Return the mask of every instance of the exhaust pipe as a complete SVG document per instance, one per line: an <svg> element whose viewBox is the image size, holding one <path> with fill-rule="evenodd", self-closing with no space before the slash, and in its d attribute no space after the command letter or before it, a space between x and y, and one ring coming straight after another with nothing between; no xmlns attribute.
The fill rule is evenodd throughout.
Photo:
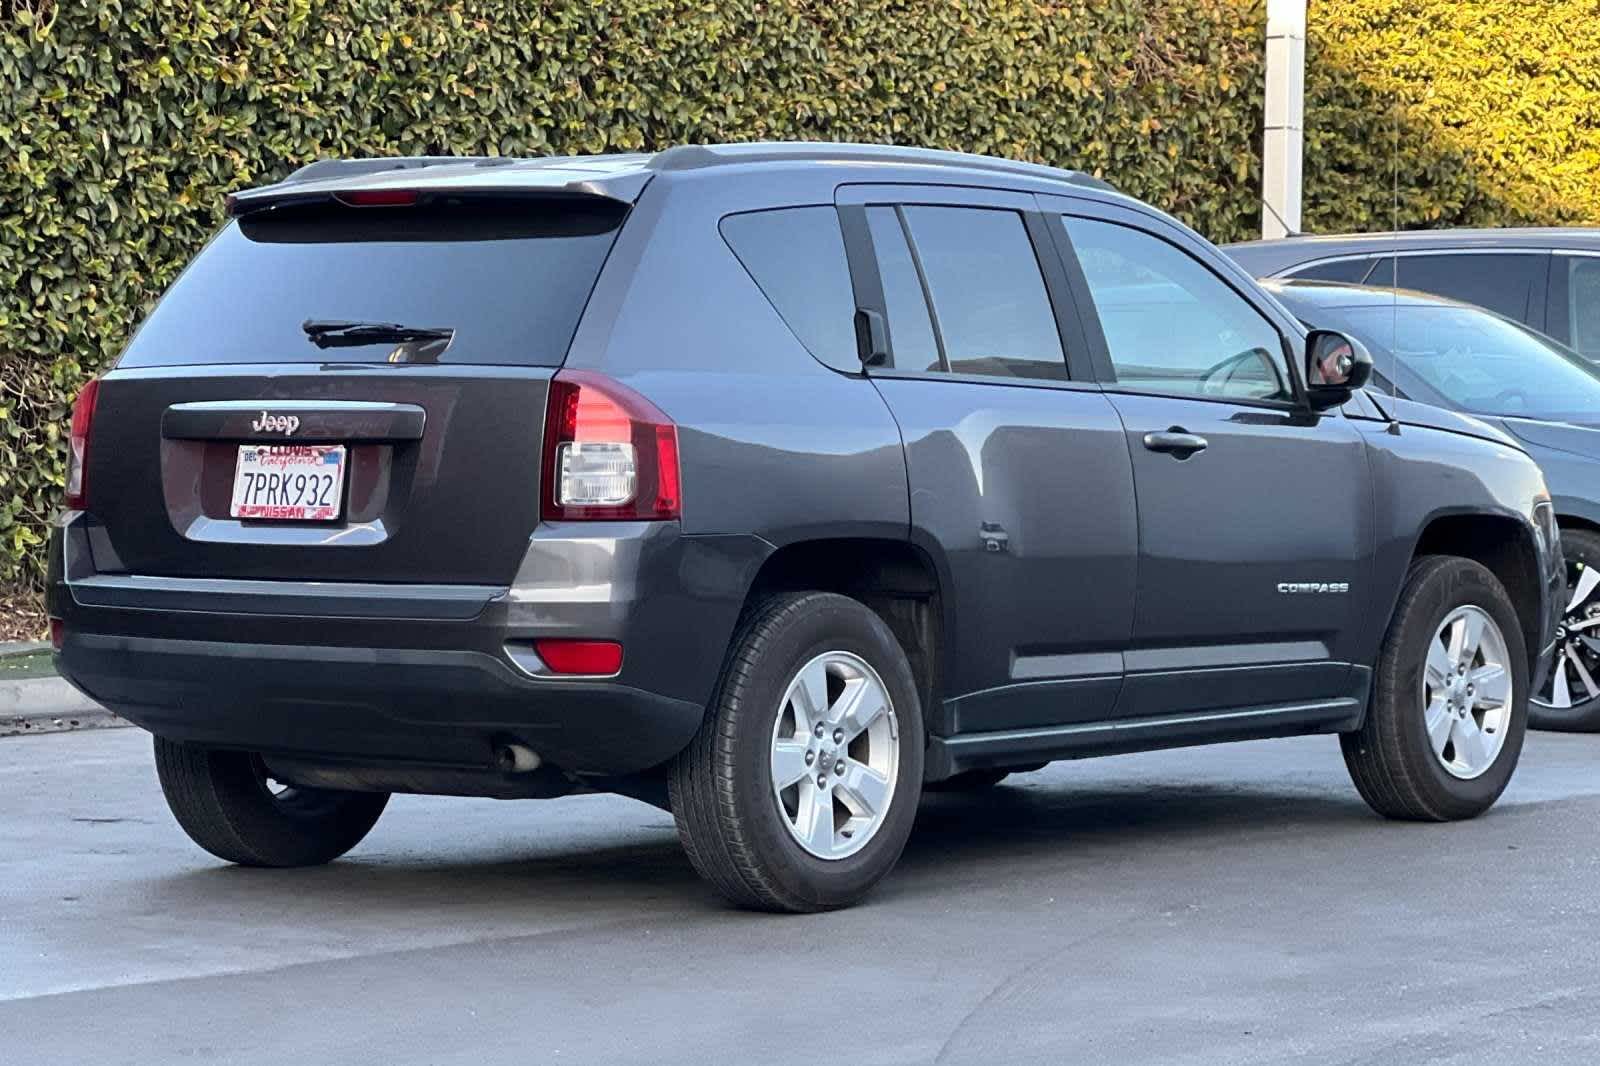
<svg viewBox="0 0 1600 1066"><path fill-rule="evenodd" d="M542 764L542 759L538 754L523 744L501 744L495 750L496 763L501 772L514 774L529 773L538 769Z"/></svg>

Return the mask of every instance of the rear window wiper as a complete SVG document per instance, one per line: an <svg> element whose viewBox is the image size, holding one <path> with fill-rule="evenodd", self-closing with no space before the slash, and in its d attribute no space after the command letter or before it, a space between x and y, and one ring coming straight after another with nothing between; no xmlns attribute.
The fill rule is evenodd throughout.
<svg viewBox="0 0 1600 1066"><path fill-rule="evenodd" d="M395 343L451 340L455 331L451 328L418 327L395 323L328 320L307 320L301 325L309 340L321 348L361 345L375 343Z"/></svg>

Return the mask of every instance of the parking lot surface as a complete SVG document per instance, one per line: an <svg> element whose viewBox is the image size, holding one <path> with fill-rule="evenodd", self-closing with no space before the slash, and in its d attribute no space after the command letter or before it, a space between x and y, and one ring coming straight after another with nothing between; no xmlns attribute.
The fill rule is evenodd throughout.
<svg viewBox="0 0 1600 1066"><path fill-rule="evenodd" d="M622 798L591 796L536 803L397 797L373 834L345 860L314 871L258 871L225 867L191 846L165 812L143 732L124 730L0 740L0 1062L17 1065L205 1062L346 1064L653 1063L1205 1063L1431 1064L1600 1062L1600 858L1600 738L1530 734L1519 773L1497 809L1473 824L1386 824L1369 813L1347 780L1334 738L1307 738L1057 764L983 794L929 797L903 863L863 907L822 916L774 917L726 910L691 873L668 814Z"/></svg>

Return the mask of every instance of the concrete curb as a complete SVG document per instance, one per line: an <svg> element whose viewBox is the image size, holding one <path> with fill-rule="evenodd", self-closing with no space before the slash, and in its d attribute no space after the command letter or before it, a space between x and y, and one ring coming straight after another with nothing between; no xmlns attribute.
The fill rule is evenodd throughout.
<svg viewBox="0 0 1600 1066"><path fill-rule="evenodd" d="M37 678L0 682L0 738L23 735L126 726L130 724L88 698L60 678Z"/></svg>
<svg viewBox="0 0 1600 1066"><path fill-rule="evenodd" d="M0 644L0 658L35 654L41 652L50 650L51 646L48 642L9 642Z"/></svg>

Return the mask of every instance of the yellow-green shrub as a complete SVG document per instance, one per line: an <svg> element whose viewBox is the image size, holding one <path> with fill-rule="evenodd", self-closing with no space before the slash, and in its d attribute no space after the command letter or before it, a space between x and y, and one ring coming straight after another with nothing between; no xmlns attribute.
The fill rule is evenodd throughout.
<svg viewBox="0 0 1600 1066"><path fill-rule="evenodd" d="M1305 227L1315 231L1390 229L1396 216L1401 228L1465 225L1543 224L1600 220L1600 4L1593 0L1310 0L1307 81Z"/></svg>

